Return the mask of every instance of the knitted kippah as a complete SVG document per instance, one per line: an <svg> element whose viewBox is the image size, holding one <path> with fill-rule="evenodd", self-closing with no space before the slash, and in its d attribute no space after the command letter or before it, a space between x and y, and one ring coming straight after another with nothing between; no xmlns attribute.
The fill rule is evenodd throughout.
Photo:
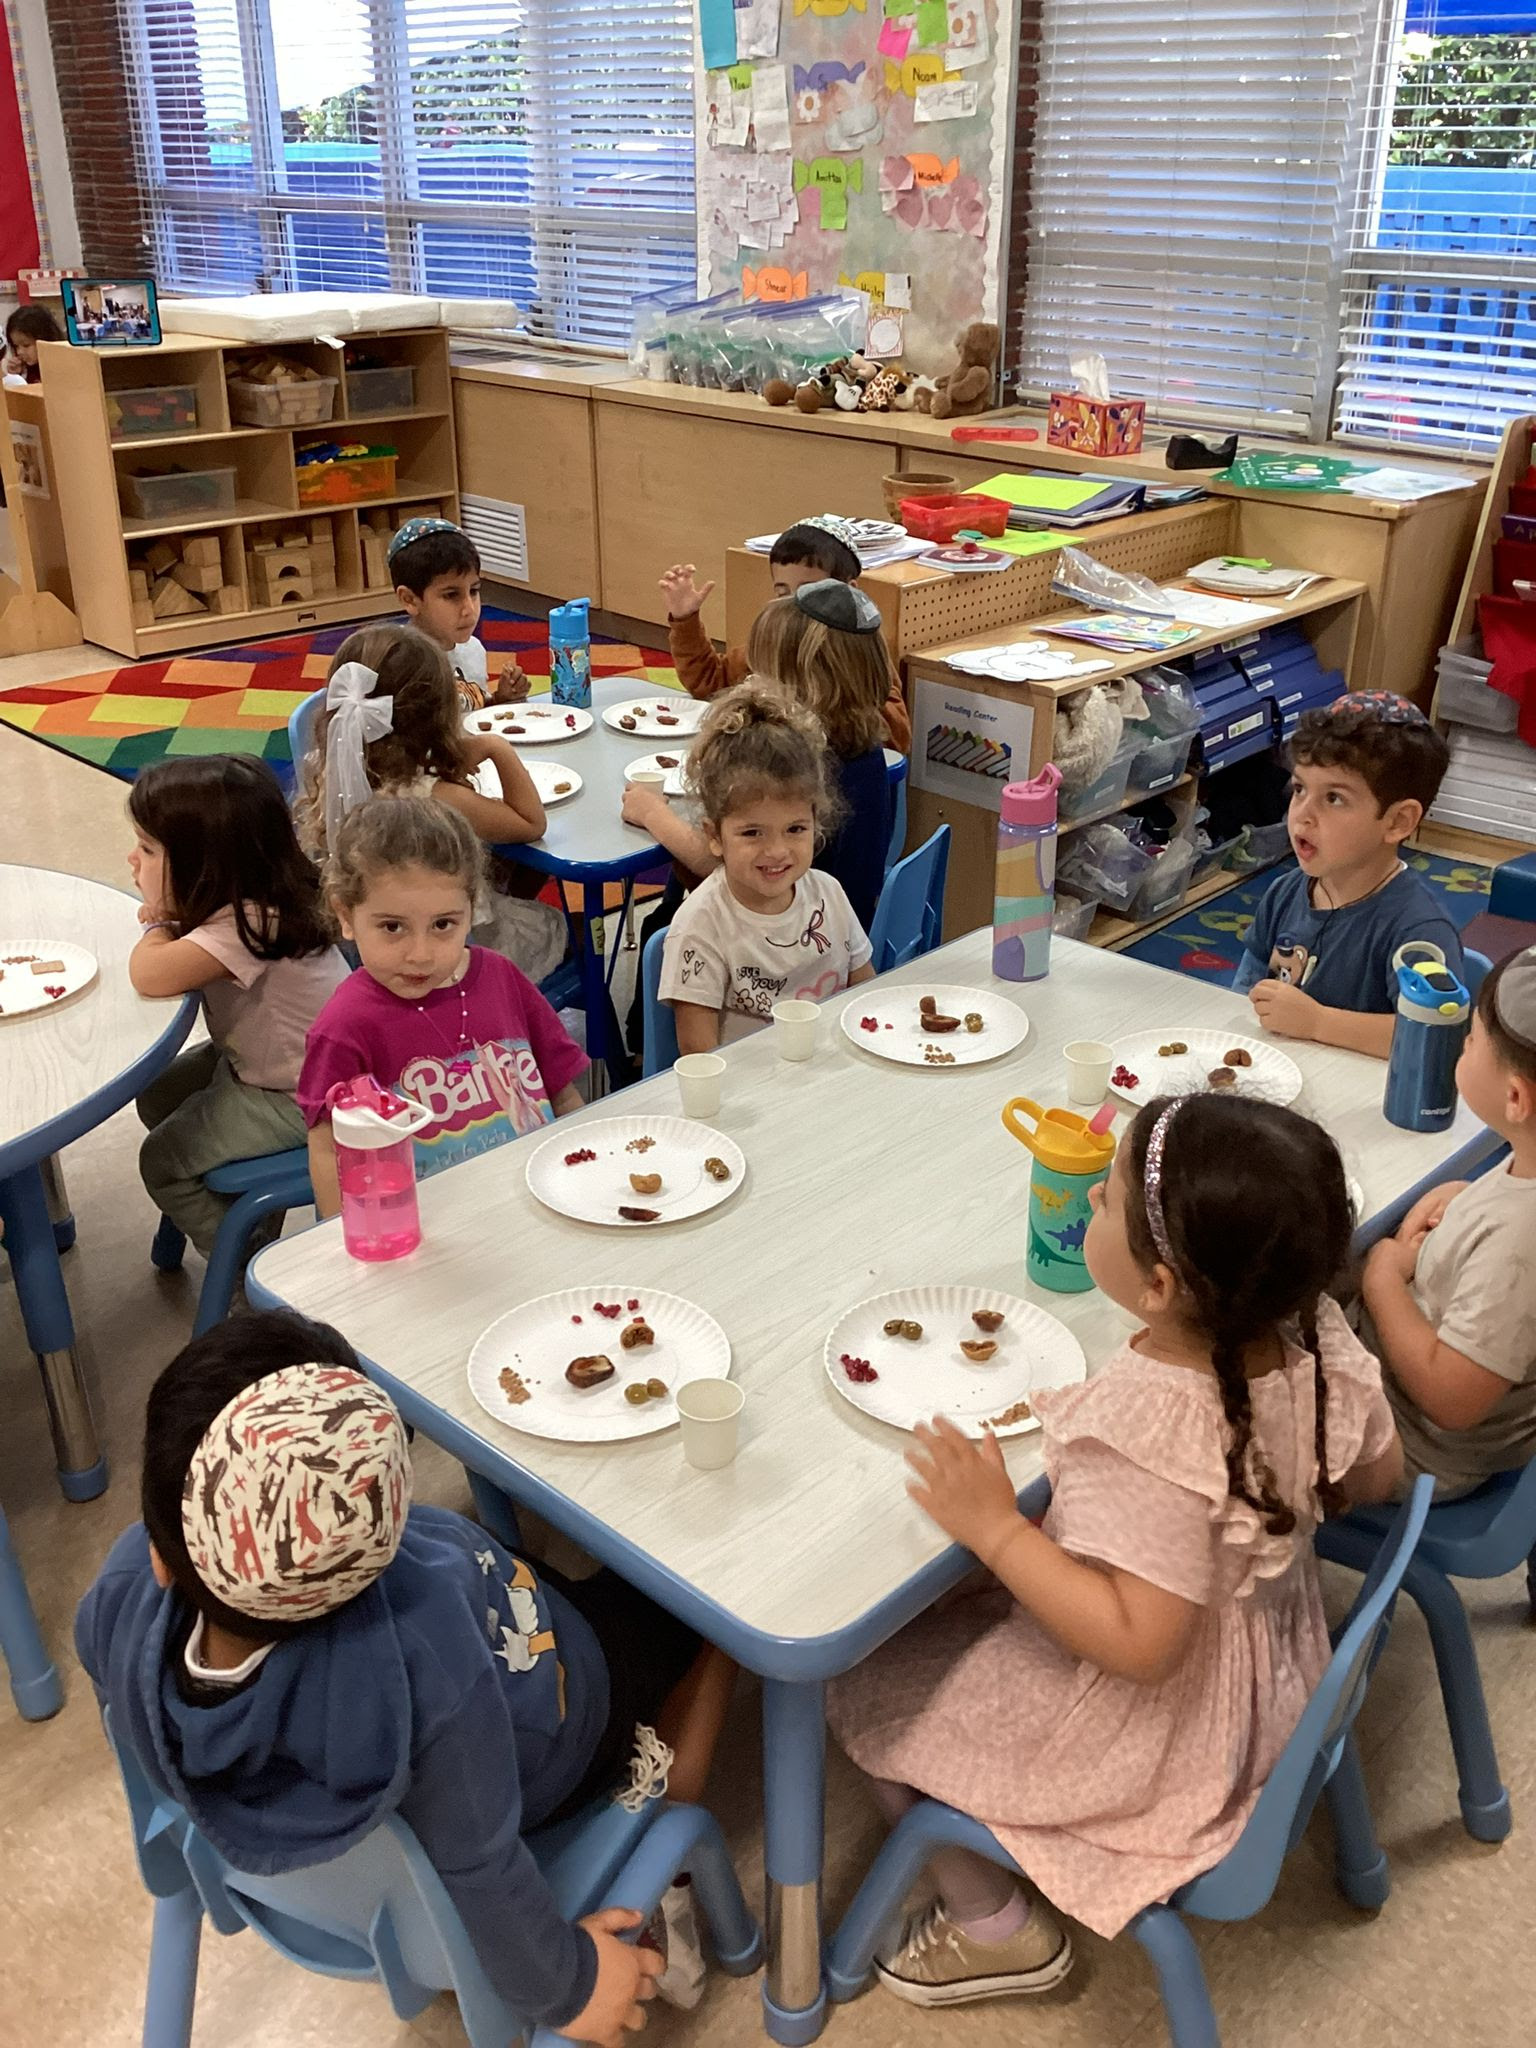
<svg viewBox="0 0 1536 2048"><path fill-rule="evenodd" d="M869 634L881 631L881 615L872 600L855 586L833 579L825 579L801 586L793 594L793 601L804 613L833 630L854 634Z"/></svg>
<svg viewBox="0 0 1536 2048"><path fill-rule="evenodd" d="M450 522L436 517L418 517L406 521L391 538L387 553L387 561L392 562L401 551L426 535L435 532L462 533L462 529Z"/></svg>
<svg viewBox="0 0 1536 2048"><path fill-rule="evenodd" d="M331 1612L365 1589L391 1563L400 1542L411 1498L412 1477L403 1424L389 1397L353 1369L310 1362L283 1368L247 1386L216 1416L192 1457L183 1490L182 1525L192 1567L209 1591L232 1610L257 1620L302 1620Z"/></svg>
<svg viewBox="0 0 1536 2048"><path fill-rule="evenodd" d="M1332 701L1328 707L1330 714L1352 710L1370 712L1384 724L1407 726L1430 727L1430 721L1422 711L1409 700L1395 693L1383 690L1348 692Z"/></svg>
<svg viewBox="0 0 1536 2048"><path fill-rule="evenodd" d="M825 531L857 554L857 528L854 522L845 517L828 513L814 516L794 522L795 526L808 527Z"/></svg>

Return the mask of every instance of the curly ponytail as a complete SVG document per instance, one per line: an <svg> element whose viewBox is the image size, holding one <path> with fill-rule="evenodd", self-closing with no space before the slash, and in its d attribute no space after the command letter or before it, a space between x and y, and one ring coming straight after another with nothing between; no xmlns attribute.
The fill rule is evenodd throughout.
<svg viewBox="0 0 1536 2048"><path fill-rule="evenodd" d="M715 699L701 722L699 735L684 771L688 788L698 798L706 819L713 825L763 799L803 800L814 810L819 839L824 839L837 823L843 810L821 724L813 712L775 684L751 675Z"/></svg>

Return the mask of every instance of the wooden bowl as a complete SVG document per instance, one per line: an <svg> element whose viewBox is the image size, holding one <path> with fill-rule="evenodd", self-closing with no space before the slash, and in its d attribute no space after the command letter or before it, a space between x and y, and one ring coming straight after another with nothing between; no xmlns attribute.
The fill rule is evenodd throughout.
<svg viewBox="0 0 1536 2048"><path fill-rule="evenodd" d="M913 470L885 476L882 483L888 519L899 522L901 501L951 494L958 488L958 481L952 474L919 470Z"/></svg>

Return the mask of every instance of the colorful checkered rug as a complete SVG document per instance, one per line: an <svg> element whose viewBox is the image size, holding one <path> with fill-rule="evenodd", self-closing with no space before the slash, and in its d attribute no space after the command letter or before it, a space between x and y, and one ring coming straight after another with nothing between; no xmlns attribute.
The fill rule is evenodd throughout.
<svg viewBox="0 0 1536 2048"><path fill-rule="evenodd" d="M57 682L0 690L0 720L129 781L142 766L168 756L233 752L260 754L284 770L290 761L286 725L292 709L324 681L332 655L353 628L339 627L247 645L140 663ZM480 636L492 656L513 654L536 683L550 674L547 622L489 608L482 613ZM677 677L667 652L593 637L592 664L594 675L643 674L651 686L677 686Z"/></svg>

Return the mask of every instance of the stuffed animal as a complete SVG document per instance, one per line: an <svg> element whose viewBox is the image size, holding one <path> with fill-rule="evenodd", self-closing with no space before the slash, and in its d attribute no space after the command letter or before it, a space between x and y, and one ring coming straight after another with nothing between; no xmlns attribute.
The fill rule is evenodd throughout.
<svg viewBox="0 0 1536 2048"><path fill-rule="evenodd" d="M984 412L988 408L993 394L994 370L1000 347L999 329L994 322L974 322L964 329L956 342L959 363L956 369L939 377L932 394L919 394L916 408L938 419Z"/></svg>
<svg viewBox="0 0 1536 2048"><path fill-rule="evenodd" d="M764 384L761 395L770 406L780 407L788 405L795 399L795 386L786 379L776 377L770 379Z"/></svg>
<svg viewBox="0 0 1536 2048"><path fill-rule="evenodd" d="M1114 756L1123 732L1123 712L1101 687L1095 687L1058 699L1054 725L1053 758L1060 771L1064 791L1074 795L1088 788L1104 774Z"/></svg>
<svg viewBox="0 0 1536 2048"><path fill-rule="evenodd" d="M859 410L866 412L882 412L898 408L900 400L908 388L907 374L899 366L887 365L878 370L870 380L863 385L859 401Z"/></svg>

